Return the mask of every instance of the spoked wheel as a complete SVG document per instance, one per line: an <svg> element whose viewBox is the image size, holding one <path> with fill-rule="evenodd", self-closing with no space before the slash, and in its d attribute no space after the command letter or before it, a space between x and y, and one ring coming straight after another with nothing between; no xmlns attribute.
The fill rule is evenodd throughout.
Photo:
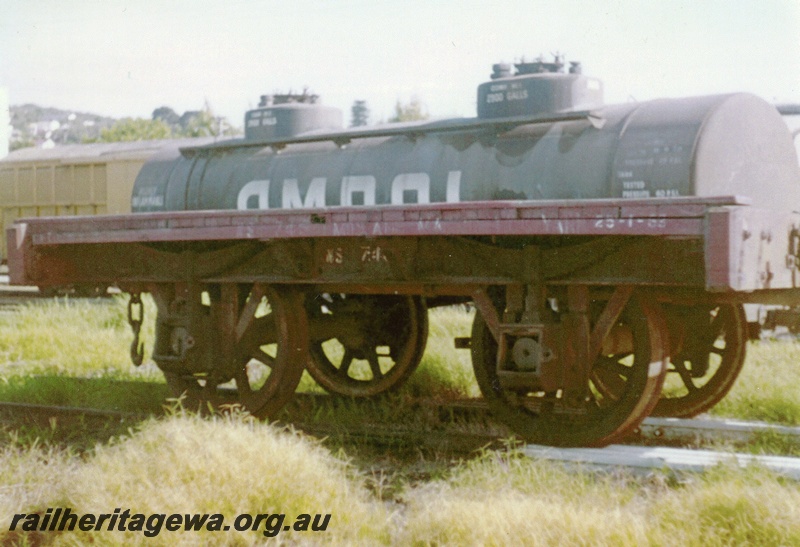
<svg viewBox="0 0 800 547"><path fill-rule="evenodd" d="M685 418L695 416L710 409L729 392L742 369L745 358L748 326L743 306L733 304L723 304L715 307L686 307L672 306L667 309L667 322L673 353L661 397L652 414L656 416L680 417Z"/></svg>
<svg viewBox="0 0 800 547"><path fill-rule="evenodd" d="M180 374L168 371L164 372L167 383L174 395L184 397L184 407L204 410L210 407L215 408L227 404L240 404L254 416L260 418L271 416L285 405L293 395L302 375L306 359L307 329L300 295L283 289L279 292L272 287L256 287L249 295L241 310L238 325L246 325L233 349L237 365L229 373Z"/></svg>
<svg viewBox="0 0 800 547"><path fill-rule="evenodd" d="M475 316L472 333L472 359L477 382L494 415L518 434L532 442L558 446L604 446L633 431L657 403L666 369L663 317L657 303L628 292L629 299L612 297L604 312L585 332L591 332L589 347L594 346L598 357L589 359L586 384L582 389L583 396L578 401L568 401L561 389L550 391L537 391L517 386L505 388L498 372L498 344L480 313ZM568 330L562 334L567 339L581 338Z"/></svg>
<svg viewBox="0 0 800 547"><path fill-rule="evenodd" d="M427 308L420 297L384 295L321 294L307 299L306 306L308 317L310 342L307 369L316 382L330 393L358 397L374 396L401 386L419 365L426 345L428 329Z"/></svg>

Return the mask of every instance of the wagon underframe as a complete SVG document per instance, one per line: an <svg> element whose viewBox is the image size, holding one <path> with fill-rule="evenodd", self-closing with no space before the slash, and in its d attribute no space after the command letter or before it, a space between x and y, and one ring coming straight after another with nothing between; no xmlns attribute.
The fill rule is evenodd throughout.
<svg viewBox="0 0 800 547"><path fill-rule="evenodd" d="M195 404L227 402L219 386L234 385L235 400L257 415L271 415L291 396L306 364L347 395L374 394L406 378L420 360L426 335L425 302L473 301L478 311L470 342L477 380L495 415L530 440L554 444L607 444L630 432L658 403L670 353L679 352L692 369L709 350L693 338L695 330L716 338L721 328L736 347L743 346L742 317L735 307L746 301L798 304L798 218L773 216L736 197L635 200L603 200L437 204L396 207L253 211L203 211L98 217L33 219L19 222L8 233L11 282L44 286L75 284L116 284L131 294L152 292L158 308L154 357L173 389ZM730 351L731 375L697 404L722 397L737 373L744 353ZM337 369L320 348L328 340L339 340L344 355ZM355 360L365 360L374 377L356 381L346 373ZM388 359L399 373L383 369L380 361Z"/></svg>

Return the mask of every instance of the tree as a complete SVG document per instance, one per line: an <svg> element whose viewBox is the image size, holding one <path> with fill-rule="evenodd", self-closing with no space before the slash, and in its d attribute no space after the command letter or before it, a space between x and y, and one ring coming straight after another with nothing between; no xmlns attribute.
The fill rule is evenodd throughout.
<svg viewBox="0 0 800 547"><path fill-rule="evenodd" d="M155 109L150 120L138 118L125 118L114 123L111 127L102 130L99 137L95 139L85 139L84 142L108 142L131 141L165 139L187 137L232 136L237 134L237 129L230 124L225 118L215 116L207 102L202 110L188 111L179 116L172 108L164 106Z"/></svg>
<svg viewBox="0 0 800 547"><path fill-rule="evenodd" d="M365 100L355 100L351 108L351 120L350 125L351 127L366 126L369 122L370 111Z"/></svg>
<svg viewBox="0 0 800 547"><path fill-rule="evenodd" d="M9 145L9 152L24 148L32 147L36 146L36 142L31 138L26 136L26 137L19 138L12 140Z"/></svg>
<svg viewBox="0 0 800 547"><path fill-rule="evenodd" d="M172 137L172 130L163 120L148 120L140 118L124 118L114 123L111 127L102 130L99 137L93 142L110 142L133 141L167 139Z"/></svg>
<svg viewBox="0 0 800 547"><path fill-rule="evenodd" d="M398 98L398 100L395 106L395 115L389 119L390 123L415 121L428 119L429 115L426 108L421 102L418 97L414 96L409 103L404 105Z"/></svg>
<svg viewBox="0 0 800 547"><path fill-rule="evenodd" d="M180 116L170 107L166 106L162 106L154 110L151 116L152 120L159 120L163 121L167 124L172 127L176 126L180 120Z"/></svg>
<svg viewBox="0 0 800 547"><path fill-rule="evenodd" d="M216 116L207 101L201 111L187 111L181 116L179 121L181 129L179 135L189 137L220 136L222 135L229 136L237 134L236 129L230 124L226 118Z"/></svg>

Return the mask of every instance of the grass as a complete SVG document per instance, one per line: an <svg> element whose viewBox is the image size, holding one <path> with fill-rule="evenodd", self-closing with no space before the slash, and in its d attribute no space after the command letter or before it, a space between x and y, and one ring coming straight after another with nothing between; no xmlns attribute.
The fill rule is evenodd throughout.
<svg viewBox="0 0 800 547"><path fill-rule="evenodd" d="M508 452L487 452L481 457L459 465L448 478L412 488L406 495L408 525L401 531L400 544L506 545L510 542L537 545L789 545L800 542L800 486L785 482L758 468L742 470L721 466L711 472L679 482L657 473L642 478L626 474L595 474L544 462L531 461L512 450Z"/></svg>
<svg viewBox="0 0 800 547"><path fill-rule="evenodd" d="M130 365L129 350L132 338L127 322L126 302L122 296L117 296L111 304L105 299L71 299L67 298L51 299L25 305L15 312L0 315L0 372L5 376L16 374L60 374L89 377L111 376L123 378L152 380L159 375L154 367L135 369ZM146 340L154 340L154 306L151 300L143 335Z"/></svg>
<svg viewBox="0 0 800 547"><path fill-rule="evenodd" d="M325 444L277 426L253 422L241 415L201 419L180 413L98 433L87 428L59 437L63 425L54 423L49 429L3 428L0 455L0 544L58 544L248 545L266 542L378 545L502 545L513 543L536 545L800 545L800 486L756 467L743 470L722 465L705 474L676 477L657 472L639 477L624 472L596 473L531 459L514 450L485 451L459 462L451 456L407 448L373 453L345 443ZM135 410L161 407L166 389L155 366L131 367L127 355L131 339L123 299L102 306L90 301L58 299L20 308L19 312L0 314L0 399ZM21 535L7 530L12 515L68 506L76 512L111 512L118 507L141 513L220 513L230 520L240 513L331 513L331 523L326 533L287 532L270 541L262 532L162 532L155 538L145 538L142 533L96 532ZM414 410L406 403L419 396L442 399L477 395L468 351L453 349L453 336L468 336L472 315L455 308L431 310L429 346L418 370L403 389L379 402L339 400L335 414L320 406L318 416L343 422L377 418L428 431L427 410ZM711 412L716 416L799 424L800 418L800 374L796 369L800 344L792 342L751 342L744 371L730 395ZM754 452L800 454L795 442L768 434L748 447ZM149 301L143 339L152 348L154 307ZM320 392L309 377L304 379L300 390ZM145 381L135 392L126 380Z"/></svg>
<svg viewBox="0 0 800 547"><path fill-rule="evenodd" d="M216 532L162 532L151 538L140 532L98 531L42 534L10 532L7 525L15 513L44 513L47 508L70 507L75 513L110 513L117 507L144 514L220 513L228 524L240 513L284 513L290 520L301 514L332 514L326 532L281 531L274 541L291 544L416 545L704 545L791 545L800 543L800 485L783 480L756 466L743 470L722 465L705 474L677 478L656 472L644 477L623 473L594 473L549 462L531 460L515 450L481 452L477 457L455 463L433 480L417 480L406 475L375 477L341 454L333 454L313 439L238 415L205 419L179 413L166 419L145 421L139 428L79 458L67 451L35 445L7 446L0 454L0 543L71 545L94 543L106 545L250 545L265 542L264 530Z"/></svg>
<svg viewBox="0 0 800 547"><path fill-rule="evenodd" d="M723 417L733 417L745 420L760 420L789 425L800 425L800 369L797 365L800 361L800 342L792 341L756 341L748 344L746 361L741 374L730 393L710 411L712 415Z"/></svg>
<svg viewBox="0 0 800 547"><path fill-rule="evenodd" d="M3 478L12 484L21 478L25 480L26 489L8 490L1 506L0 544L32 536L6 531L14 513L44 513L47 508L70 507L74 513L111 513L115 508L130 509L131 513L166 514L206 513L223 515L230 526L240 513L263 514L283 513L290 520L301 514L332 514L327 531L314 533L313 542L332 544L387 543L390 512L372 499L357 471L343 459L333 456L316 441L238 416L208 419L178 414L168 419L145 422L136 432L97 448L82 462L62 452L51 458L41 447L7 449L2 456ZM146 537L142 532L98 531L42 534L40 538L56 544L76 545L90 543L109 545L136 545L213 544L252 545L265 540L263 529L245 532L162 532L156 537ZM281 540L299 541L312 532L282 532Z"/></svg>
<svg viewBox="0 0 800 547"><path fill-rule="evenodd" d="M460 306L455 307L436 308L429 310L429 337L425 353L418 369L410 378L405 391L415 396L437 398L460 397L478 397L480 393L474 378L469 350L454 348L454 337L469 337L474 313Z"/></svg>

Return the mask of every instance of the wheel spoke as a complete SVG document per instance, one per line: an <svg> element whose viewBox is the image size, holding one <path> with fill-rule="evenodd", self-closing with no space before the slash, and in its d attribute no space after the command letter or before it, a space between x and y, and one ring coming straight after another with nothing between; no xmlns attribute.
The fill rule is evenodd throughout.
<svg viewBox="0 0 800 547"><path fill-rule="evenodd" d="M246 367L239 370L236 374L234 378L235 379L238 392L241 398L246 399L252 396L253 392L248 375Z"/></svg>
<svg viewBox="0 0 800 547"><path fill-rule="evenodd" d="M348 348L346 348L341 364L341 365L338 369L338 373L340 376L347 377L349 376L349 370L352 364L355 359L353 352Z"/></svg>
<svg viewBox="0 0 800 547"><path fill-rule="evenodd" d="M260 348L249 357L258 361L273 370L275 366L275 359L263 349Z"/></svg>
<svg viewBox="0 0 800 547"><path fill-rule="evenodd" d="M618 440L636 428L658 401L665 371L664 323L659 304L640 294L627 292L630 298L624 303L606 301L604 309L593 319L604 328L589 325L592 333L598 333L591 342L595 347L630 345L632 352L592 357L592 363L574 363L578 367L590 370L588 392L581 394L578 378L564 380L562 384L548 384L545 392L538 378L513 377L499 374L498 356L508 355L510 348L499 351L497 340L506 340L501 329L498 336L487 325L481 313L477 314L473 324L471 348L474 372L480 389L494 416L524 438L535 443L572 446L601 446ZM586 339L586 322L564 322L564 336ZM630 334L629 340L603 339L618 334L612 331L619 324ZM486 291L488 300L500 311L506 308L506 302ZM544 340L548 340L549 324L545 324ZM614 325L611 324L609 305L614 313ZM619 362L630 358L631 364ZM589 355L596 355L590 348Z"/></svg>
<svg viewBox="0 0 800 547"><path fill-rule="evenodd" d="M747 321L742 305L721 304L717 306L696 309L675 305L669 308L673 320L669 324L671 329L679 329L680 321L686 317L693 317L692 326L687 332L687 344L683 355L675 358L672 366L680 381L675 378L666 385L661 399L651 415L688 418L708 410L726 395L732 387L742 368L746 351L747 333ZM703 379L695 384L697 378ZM702 314L707 314L705 321Z"/></svg>
<svg viewBox="0 0 800 547"><path fill-rule="evenodd" d="M678 373L684 385L690 393L697 389L693 382L693 380L690 372L685 365L685 361L682 359L678 359L673 365Z"/></svg>
<svg viewBox="0 0 800 547"><path fill-rule="evenodd" d="M604 373L615 374L624 378L627 378L630 373L631 368L621 362L632 354L624 354L620 356L616 355L612 357L608 356L600 356L593 367L593 370L600 368Z"/></svg>
<svg viewBox="0 0 800 547"><path fill-rule="evenodd" d="M592 380L595 386L602 395L613 400L618 399L618 394L623 393L625 388L626 381L630 372L630 368L623 365L614 358L606 356L600 356L596 362L592 369Z"/></svg>
<svg viewBox="0 0 800 547"><path fill-rule="evenodd" d="M368 357L368 361L373 375L373 379L379 380L383 378L384 376L379 363L378 356L377 352L374 349L369 352Z"/></svg>
<svg viewBox="0 0 800 547"><path fill-rule="evenodd" d="M427 339L427 310L423 300L417 297L389 295L337 295L331 300L320 296L307 299L305 311L309 321L311 345L307 370L317 383L331 393L349 396L373 396L401 386L417 367L422 357ZM366 366L352 366L355 360L365 360L371 372L366 371Z"/></svg>
<svg viewBox="0 0 800 547"><path fill-rule="evenodd" d="M219 370L212 371L204 385L198 378L165 371L168 385L176 395L187 392L187 407L204 409L210 403L216 407L225 402L239 402L255 417L262 418L274 414L292 397L305 367L307 352L307 321L303 312L301 295L293 289L284 288L279 292L269 286L257 287L248 294L266 297L270 310L270 314L251 320L246 327L240 322L240 338L233 333L236 357L233 363L222 363ZM231 287L224 287L216 293L223 296L211 299L211 318L215 316L215 305L231 307L235 300L226 300L226 295L237 294ZM220 388L218 384L231 378L232 373L237 389L233 400L224 394L234 392ZM161 301L169 304L170 291L165 291ZM274 346L274 355L270 355L264 348L269 345ZM194 337L209 336L208 331L199 331ZM248 304L248 310L255 311L255 304ZM186 363L187 369L191 369L191 363ZM238 295L243 294L240 286Z"/></svg>
<svg viewBox="0 0 800 547"><path fill-rule="evenodd" d="M258 340L261 345L276 344L279 340L278 330L276 324L276 320L274 312L261 317L255 318L245 332L243 339L247 338L248 334Z"/></svg>
<svg viewBox="0 0 800 547"><path fill-rule="evenodd" d="M708 328L707 332L709 336L713 335L716 339L723 330L725 323L725 312L722 307L716 309L717 313L713 317Z"/></svg>

